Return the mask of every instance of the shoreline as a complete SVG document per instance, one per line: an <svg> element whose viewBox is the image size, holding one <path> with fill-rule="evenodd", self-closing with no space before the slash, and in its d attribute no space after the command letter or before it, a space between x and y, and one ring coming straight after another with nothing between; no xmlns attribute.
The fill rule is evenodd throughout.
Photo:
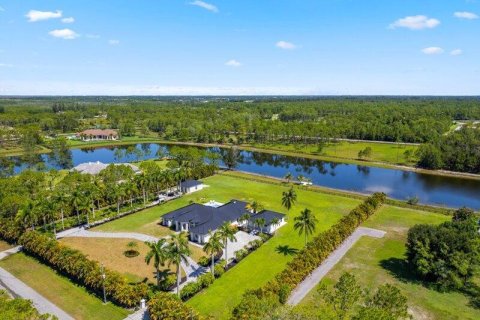
<svg viewBox="0 0 480 320"><path fill-rule="evenodd" d="M227 148L234 147L241 150L266 153L271 154L277 154L287 156L339 163L373 167L413 172L423 174L447 177L476 180L480 180L480 174L467 173L444 170L432 170L377 161L360 160L340 157L320 155L296 151L296 152L280 150L281 149L256 147L248 144L239 145L210 143L199 143L193 142L171 141L154 138L137 138L139 139L110 141L70 145L69 149L95 148L110 147L146 143L155 143L169 145L178 145L200 147L208 147ZM0 157L19 156L24 152L13 152L10 154L0 154ZM36 154L44 154L49 152L47 148L43 146L43 150L39 150Z"/></svg>

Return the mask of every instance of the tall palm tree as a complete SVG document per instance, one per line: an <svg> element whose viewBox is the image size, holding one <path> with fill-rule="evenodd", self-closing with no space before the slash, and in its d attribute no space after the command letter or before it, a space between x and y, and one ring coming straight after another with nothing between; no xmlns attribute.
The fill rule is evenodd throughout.
<svg viewBox="0 0 480 320"><path fill-rule="evenodd" d="M254 202L249 203L246 205L246 209L250 211L254 214L255 214L262 210L263 206L258 202L256 201L252 201Z"/></svg>
<svg viewBox="0 0 480 320"><path fill-rule="evenodd" d="M176 265L177 295L180 296L180 288L179 290L181 276L180 271L181 264L183 261L186 265L190 265L187 258L192 254L188 245L188 237L185 231L180 233L172 235L169 240L169 244L167 245L169 266L172 264Z"/></svg>
<svg viewBox="0 0 480 320"><path fill-rule="evenodd" d="M222 241L223 241L225 250L225 254L226 266L224 267L227 267L228 263L228 241L236 242L237 238L235 237L236 231L236 230L231 224L229 221L225 221L218 230L219 236Z"/></svg>
<svg viewBox="0 0 480 320"><path fill-rule="evenodd" d="M278 218L273 218L270 223L276 230L276 227L280 225L280 219Z"/></svg>
<svg viewBox="0 0 480 320"><path fill-rule="evenodd" d="M241 215L239 219L239 222L242 224L248 223L248 220L249 222L251 216L250 215L249 213L244 213L246 214Z"/></svg>
<svg viewBox="0 0 480 320"><path fill-rule="evenodd" d="M79 213L80 207L82 203L84 195L83 195L82 191L77 188L72 192L71 197L71 199L72 205L75 209L77 217L78 224L80 224L80 217Z"/></svg>
<svg viewBox="0 0 480 320"><path fill-rule="evenodd" d="M222 250L223 246L222 241L218 233L215 233L209 232L209 240L204 244L203 249L204 252L211 255L211 272L213 276L214 274L214 259L215 255L219 253Z"/></svg>
<svg viewBox="0 0 480 320"><path fill-rule="evenodd" d="M293 178L293 176L289 171L284 177L285 180L287 180L287 183L291 183L290 182Z"/></svg>
<svg viewBox="0 0 480 320"><path fill-rule="evenodd" d="M143 201L143 205L146 206L147 191L148 179L148 178L145 172L141 172L143 173L137 175L135 179L138 187L141 189L142 193Z"/></svg>
<svg viewBox="0 0 480 320"><path fill-rule="evenodd" d="M120 214L120 205L124 196L125 196L125 188L122 184L118 184L111 189L112 193L112 197L116 200L117 210L117 215Z"/></svg>
<svg viewBox="0 0 480 320"><path fill-rule="evenodd" d="M300 215L294 218L295 223L294 224L294 229L298 231L300 236L303 232L305 235L305 246L307 243L307 237L315 232L316 225L318 221L316 217L312 214L311 210L310 210L306 208L302 211L301 211Z"/></svg>
<svg viewBox="0 0 480 320"><path fill-rule="evenodd" d="M16 216L16 220L23 224L26 227L31 227L33 231L34 229L38 219L38 217L36 213L34 201L28 200L22 208L17 214Z"/></svg>
<svg viewBox="0 0 480 320"><path fill-rule="evenodd" d="M262 230L265 225L266 221L264 218L259 218L255 220L255 224L258 228L260 233L264 231Z"/></svg>
<svg viewBox="0 0 480 320"><path fill-rule="evenodd" d="M65 229L64 218L64 214L65 208L68 204L69 200L69 196L66 191L65 188L59 187L57 187L52 197L52 201L56 202L58 207L60 210L61 217L62 229L63 230Z"/></svg>
<svg viewBox="0 0 480 320"><path fill-rule="evenodd" d="M295 203L297 199L297 196L295 191L292 186L288 191L284 191L282 194L282 205L289 211L291 208Z"/></svg>
<svg viewBox="0 0 480 320"><path fill-rule="evenodd" d="M169 257L169 253L168 249L166 245L167 240L163 238L155 242L144 242L150 249L145 257L145 261L148 266L153 258L153 266L155 267L156 273L157 282L157 286L160 287L160 266L164 266Z"/></svg>

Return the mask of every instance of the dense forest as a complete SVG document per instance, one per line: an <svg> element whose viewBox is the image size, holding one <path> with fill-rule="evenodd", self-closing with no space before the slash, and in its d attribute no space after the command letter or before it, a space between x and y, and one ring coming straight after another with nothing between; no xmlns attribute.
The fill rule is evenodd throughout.
<svg viewBox="0 0 480 320"><path fill-rule="evenodd" d="M61 133L71 133L89 128L117 128L123 136L152 135L168 140L225 143L260 143L271 142L315 144L321 141L343 138L352 139L418 143L427 143L426 147L421 150L419 166L428 168L475 172L480 172L478 160L479 136L474 121L480 119L480 99L476 97L376 97L298 97L188 98L172 97L168 98L140 97L115 98L111 97L53 97L49 98L4 98L0 100L0 144L30 139L30 144L41 143L42 135L54 136ZM455 120L467 123L462 130L455 131Z"/></svg>

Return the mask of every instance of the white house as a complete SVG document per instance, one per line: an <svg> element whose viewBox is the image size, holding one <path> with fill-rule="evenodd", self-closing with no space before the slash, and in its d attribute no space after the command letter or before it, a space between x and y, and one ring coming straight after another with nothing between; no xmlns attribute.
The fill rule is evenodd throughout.
<svg viewBox="0 0 480 320"><path fill-rule="evenodd" d="M203 183L203 182L196 180L187 180L180 183L180 191L183 193L190 193L201 190L206 186Z"/></svg>

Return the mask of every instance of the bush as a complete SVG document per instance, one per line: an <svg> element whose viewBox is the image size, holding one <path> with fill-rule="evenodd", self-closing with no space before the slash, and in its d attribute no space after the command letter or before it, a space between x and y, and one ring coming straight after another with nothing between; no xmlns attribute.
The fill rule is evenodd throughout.
<svg viewBox="0 0 480 320"><path fill-rule="evenodd" d="M24 251L38 258L62 273L97 293L102 292L102 284L104 281L102 277L102 271L97 261L90 260L83 254L80 251L72 249L60 243L56 240L34 231L28 231L22 235L19 241L22 246ZM122 306L131 307L138 305L141 299L147 296L148 287L143 283L130 285L126 279L117 272L105 268L105 289L107 297Z"/></svg>
<svg viewBox="0 0 480 320"><path fill-rule="evenodd" d="M160 285L160 289L163 291L170 291L176 284L176 275L174 274L170 274L165 277L165 278L161 280Z"/></svg>
<svg viewBox="0 0 480 320"><path fill-rule="evenodd" d="M193 320L202 320L203 318L196 312L191 308L186 305L176 296L172 294L168 293L161 292L152 297L148 303L148 309L150 316L150 320L182 320L186 319Z"/></svg>
<svg viewBox="0 0 480 320"><path fill-rule="evenodd" d="M225 272L225 267L226 266L219 263L217 264L216 264L214 268L214 272L215 278L218 278L222 276Z"/></svg>
<svg viewBox="0 0 480 320"><path fill-rule="evenodd" d="M241 250L235 251L234 256L235 254L235 259L238 263L239 262L248 255L248 251L244 249L239 249Z"/></svg>
<svg viewBox="0 0 480 320"><path fill-rule="evenodd" d="M12 220L5 219L1 219L0 222L0 238L10 243L16 244L21 235L26 231Z"/></svg>
<svg viewBox="0 0 480 320"><path fill-rule="evenodd" d="M243 297L239 305L234 309L233 316L234 319L252 319L261 318L263 310L267 309L268 305L272 305L272 296L275 297L277 303L285 303L292 290L301 282L316 268L344 241L353 233L358 226L376 211L386 200L386 195L382 193L375 193L354 209L346 216L328 230L321 233L310 241L287 265L283 271L277 274L275 278L259 289L246 292ZM255 302L255 300L260 300L264 297L268 297L268 301L264 303L260 302Z"/></svg>
<svg viewBox="0 0 480 320"><path fill-rule="evenodd" d="M214 281L215 280L214 276L210 273L208 273L201 275L197 280L200 285L202 289L205 288L209 287Z"/></svg>
<svg viewBox="0 0 480 320"><path fill-rule="evenodd" d="M211 263L211 258L205 257L207 256L203 256L199 259L198 264L201 266L205 267L209 267Z"/></svg>
<svg viewBox="0 0 480 320"><path fill-rule="evenodd" d="M197 281L189 283L184 286L180 292L180 296L183 301L184 301L195 295L195 294L199 292L203 289L208 287L214 282L214 278L212 274L211 273L207 273L198 277Z"/></svg>

